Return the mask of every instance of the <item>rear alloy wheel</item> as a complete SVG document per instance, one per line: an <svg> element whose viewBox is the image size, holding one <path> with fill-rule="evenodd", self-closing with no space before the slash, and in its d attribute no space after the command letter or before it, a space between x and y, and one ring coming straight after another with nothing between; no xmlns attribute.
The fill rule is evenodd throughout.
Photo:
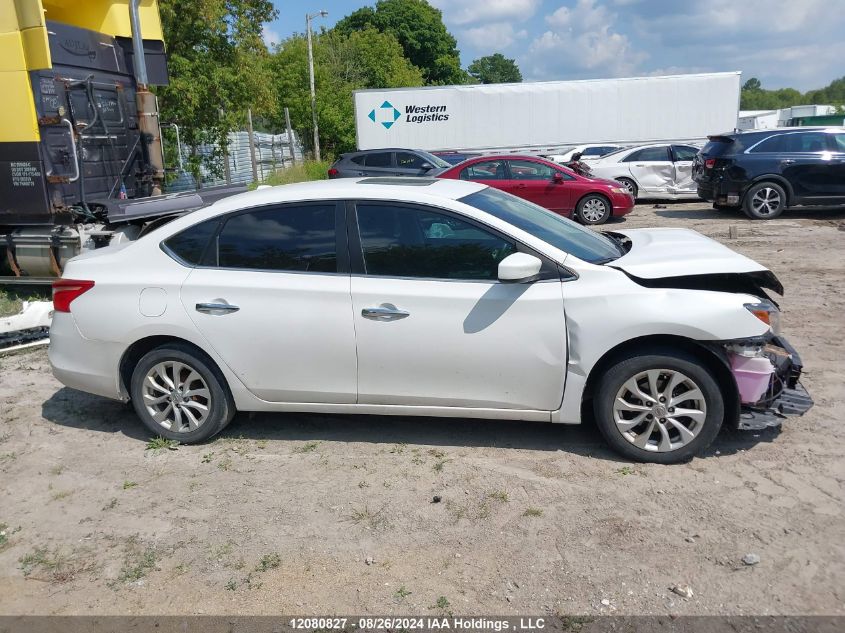
<svg viewBox="0 0 845 633"><path fill-rule="evenodd" d="M752 219L772 219L779 216L783 211L786 205L786 194L784 190L780 185L770 182L764 182L751 187L746 194L743 203L743 209L746 215Z"/></svg>
<svg viewBox="0 0 845 633"><path fill-rule="evenodd" d="M695 358L684 353L668 352L629 358L618 363L603 375L594 401L597 424L610 445L617 451L633 460L661 463L675 463L687 460L710 445L721 427L724 414L724 403L720 389L707 368Z"/></svg>
<svg viewBox="0 0 845 633"><path fill-rule="evenodd" d="M634 198L635 199L637 198L638 188L636 184L633 180L626 178L618 178L617 181L621 183Z"/></svg>
<svg viewBox="0 0 845 633"><path fill-rule="evenodd" d="M235 411L232 399L218 370L208 358L187 346L174 344L154 349L142 357L134 369L131 381L131 398L137 414L148 428L156 435L186 443L201 442L219 433L230 421Z"/></svg>
<svg viewBox="0 0 845 633"><path fill-rule="evenodd" d="M607 199L602 196L595 194L590 194L579 201L576 210L577 218L583 223L589 225L595 225L604 223L610 218L612 210L610 203Z"/></svg>

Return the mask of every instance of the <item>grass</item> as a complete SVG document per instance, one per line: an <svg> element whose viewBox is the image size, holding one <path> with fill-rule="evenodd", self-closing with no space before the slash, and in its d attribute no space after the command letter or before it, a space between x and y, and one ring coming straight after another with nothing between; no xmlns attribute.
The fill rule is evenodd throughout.
<svg viewBox="0 0 845 633"><path fill-rule="evenodd" d="M265 572L271 569L274 569L280 566L281 562L280 554L275 553L267 554L262 557L258 565L255 569L256 572Z"/></svg>
<svg viewBox="0 0 845 633"><path fill-rule="evenodd" d="M148 572L155 569L156 565L156 553L154 549L150 547L140 551L133 542L127 555L118 577L118 581L124 583L136 582L146 576Z"/></svg>
<svg viewBox="0 0 845 633"><path fill-rule="evenodd" d="M0 288L0 317L12 316L21 312L23 301L39 301L51 299L51 290L45 287L27 286L17 286Z"/></svg>
<svg viewBox="0 0 845 633"><path fill-rule="evenodd" d="M230 457L226 457L218 463L217 466L219 470L224 471L228 471L232 469L233 463L232 459Z"/></svg>
<svg viewBox="0 0 845 633"><path fill-rule="evenodd" d="M306 181L320 180L328 178L327 172L330 166L330 161L307 161L304 163L299 163L285 169L280 169L267 177L261 184L274 186ZM253 184L251 188L255 188L258 184Z"/></svg>
<svg viewBox="0 0 845 633"><path fill-rule="evenodd" d="M145 450L178 450L179 442L176 440L169 439L162 437L157 437L148 441Z"/></svg>
<svg viewBox="0 0 845 633"><path fill-rule="evenodd" d="M439 609L444 610L448 609L451 605L448 599L444 596L440 596L436 601L432 608L436 608Z"/></svg>
<svg viewBox="0 0 845 633"><path fill-rule="evenodd" d="M529 507L523 512L523 516L528 517L539 517L543 515L543 510L539 508Z"/></svg>
<svg viewBox="0 0 845 633"><path fill-rule="evenodd" d="M58 501L66 498L72 495L75 492L71 490L65 490L63 491L57 491L51 495L51 500Z"/></svg>
<svg viewBox="0 0 845 633"><path fill-rule="evenodd" d="M319 441L311 441L313 442L308 442L293 449L293 453L308 453L312 452L316 450L320 443Z"/></svg>
<svg viewBox="0 0 845 633"><path fill-rule="evenodd" d="M61 465L55 465L57 466L53 466L50 470L50 474L56 476L60 475L63 471L65 466Z"/></svg>
<svg viewBox="0 0 845 633"><path fill-rule="evenodd" d="M492 492L488 494L488 497L495 500L506 504L509 500L509 495L507 491L502 490L498 490Z"/></svg>
<svg viewBox="0 0 845 633"><path fill-rule="evenodd" d="M396 591L394 595L397 600L403 600L410 595L412 592L406 589L407 588L403 585Z"/></svg>
<svg viewBox="0 0 845 633"><path fill-rule="evenodd" d="M202 457L202 463L210 463L212 460L214 455L213 451L209 453L205 454Z"/></svg>
<svg viewBox="0 0 845 633"><path fill-rule="evenodd" d="M631 467L629 466L624 466L622 467L616 471L617 473L623 476L635 474L636 471Z"/></svg>
<svg viewBox="0 0 845 633"><path fill-rule="evenodd" d="M0 551L2 551L10 544L9 536L21 530L20 526L12 530L11 531L6 523L0 523Z"/></svg>
<svg viewBox="0 0 845 633"><path fill-rule="evenodd" d="M371 529L376 529L386 524L386 519L381 510L374 512L370 511L366 505L363 509L354 509L350 515L345 519L355 524L359 524Z"/></svg>
<svg viewBox="0 0 845 633"><path fill-rule="evenodd" d="M30 577L55 583L63 583L73 580L78 574L93 570L93 564L89 561L81 560L76 554L66 555L57 549L51 550L46 547L36 547L33 551L23 556L19 560L24 577Z"/></svg>
<svg viewBox="0 0 845 633"><path fill-rule="evenodd" d="M138 486L138 484L137 483L133 481L125 480L122 485L123 490L127 490Z"/></svg>

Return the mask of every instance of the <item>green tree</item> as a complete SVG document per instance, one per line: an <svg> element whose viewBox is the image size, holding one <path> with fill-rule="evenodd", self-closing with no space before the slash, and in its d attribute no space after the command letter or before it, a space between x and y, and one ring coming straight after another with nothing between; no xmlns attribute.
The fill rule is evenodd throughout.
<svg viewBox="0 0 845 633"><path fill-rule="evenodd" d="M241 127L248 106L258 115L274 112L275 94L271 88L268 53L261 36L263 24L272 20L278 15L271 0L160 0L160 11L168 55L170 85L157 89L163 122L179 124L183 142L191 149L189 164L196 177L202 159L197 154L197 145L214 141L225 146L228 132ZM214 169L216 157L207 157L207 165Z"/></svg>
<svg viewBox="0 0 845 633"><path fill-rule="evenodd" d="M479 58L472 62L467 69L468 73L475 79L483 84L522 82L522 75L514 59L505 58L500 52L495 54Z"/></svg>
<svg viewBox="0 0 845 633"><path fill-rule="evenodd" d="M784 88L776 90L768 90L763 88L761 82L756 78L749 79L742 87L740 108L744 110L770 110L784 108L799 105L840 105L845 104L845 76L833 81L825 88L809 91L803 94L798 90L791 88Z"/></svg>
<svg viewBox="0 0 845 633"><path fill-rule="evenodd" d="M374 28L381 32L393 35L401 46L405 57L422 71L426 83L443 85L467 83L468 76L461 68L456 39L450 34L443 23L441 11L431 6L424 0L379 0L374 7L364 7L343 18L335 25L334 30L347 35L354 31Z"/></svg>
<svg viewBox="0 0 845 633"><path fill-rule="evenodd" d="M400 44L392 35L370 28L345 34L335 29L315 35L314 43L315 86L321 147L328 156L355 149L355 122L352 91L365 88L380 88L418 86L424 83L422 73L403 56ZM304 36L294 36L281 43L271 58L272 85L280 106L289 108L292 125L307 144L311 139L311 116L306 44ZM276 119L281 125L282 115L277 112Z"/></svg>

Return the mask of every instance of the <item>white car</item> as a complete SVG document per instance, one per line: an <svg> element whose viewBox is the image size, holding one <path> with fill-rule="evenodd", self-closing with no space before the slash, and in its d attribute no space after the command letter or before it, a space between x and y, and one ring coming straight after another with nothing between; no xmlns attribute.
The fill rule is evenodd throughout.
<svg viewBox="0 0 845 633"><path fill-rule="evenodd" d="M699 148L685 144L664 144L640 145L613 152L589 163L590 172L594 177L616 180L622 183L635 198L672 200L697 199L697 186L692 177L692 165Z"/></svg>
<svg viewBox="0 0 845 633"><path fill-rule="evenodd" d="M585 162L594 161L607 154L622 148L620 145L608 144L600 145L580 145L570 148L565 153L549 155L548 159L560 164L564 164L572 160L573 155L579 152L581 153L580 161Z"/></svg>
<svg viewBox="0 0 845 633"><path fill-rule="evenodd" d="M709 446L724 423L750 429L780 424L783 414L801 412L812 404L799 382L801 361L776 331L778 312L762 288L783 291L775 276L761 265L693 231L677 229L629 230L601 235L512 195L470 181L394 177L324 181L270 188L225 199L168 223L134 242L90 252L68 261L64 278L56 281L49 355L56 378L69 387L131 403L151 433L186 442L203 441L222 431L237 410L411 415L524 420L577 424L588 406L611 446L632 459L669 463L685 459Z"/></svg>

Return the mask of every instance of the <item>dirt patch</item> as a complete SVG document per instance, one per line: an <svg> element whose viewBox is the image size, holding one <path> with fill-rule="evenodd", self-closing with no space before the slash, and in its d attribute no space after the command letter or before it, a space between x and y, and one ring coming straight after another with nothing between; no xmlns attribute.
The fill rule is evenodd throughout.
<svg viewBox="0 0 845 633"><path fill-rule="evenodd" d="M845 294L842 213L789 213L774 222L756 223L697 204L669 205L664 210L648 204L608 228L682 226L696 229L771 267L785 285L783 328L806 362L805 382L817 404L806 417L788 422L781 433L722 433L708 455L681 466L634 465L615 458L592 428L510 422L310 415L239 415L221 438L200 447L147 445L149 438L128 406L63 388L51 377L44 349L0 358L0 612L7 614L439 613L444 600L458 613L845 614L845 554L845 450L842 411L845 404ZM690 586L694 594L688 599L670 589ZM759 555L758 564L743 563L746 554Z"/></svg>

